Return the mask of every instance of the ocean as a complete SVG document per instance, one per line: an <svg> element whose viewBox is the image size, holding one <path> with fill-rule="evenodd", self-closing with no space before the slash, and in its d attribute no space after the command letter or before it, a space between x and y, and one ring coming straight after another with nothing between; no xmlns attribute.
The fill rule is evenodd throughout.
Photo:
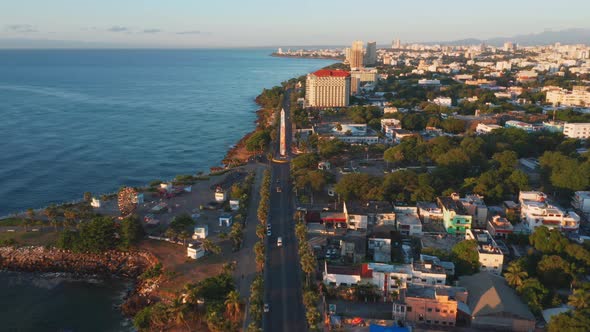
<svg viewBox="0 0 590 332"><path fill-rule="evenodd" d="M39 208L55 203L80 199L86 190L96 194L116 191L122 185L139 186L156 179L169 179L179 174L193 174L219 165L229 147L254 128L256 105L253 100L263 88L269 88L287 79L304 74L332 63L328 60L279 58L270 57L271 49L220 49L214 50L0 50L0 57L0 170L0 216L30 208Z"/></svg>
<svg viewBox="0 0 590 332"><path fill-rule="evenodd" d="M285 80L316 70L333 62L329 60L278 58L270 57L271 49L226 49L222 50L0 50L0 216L31 208L41 208L50 204L80 199L86 190L96 194L116 191L122 185L141 186L155 179L170 179L179 174L192 174L219 165L229 147L254 128L256 105L253 100L263 88L269 88ZM0 272L0 330L17 331L125 331L130 329L129 323L113 305L119 304L127 286L121 280L94 280L74 279L61 275Z"/></svg>

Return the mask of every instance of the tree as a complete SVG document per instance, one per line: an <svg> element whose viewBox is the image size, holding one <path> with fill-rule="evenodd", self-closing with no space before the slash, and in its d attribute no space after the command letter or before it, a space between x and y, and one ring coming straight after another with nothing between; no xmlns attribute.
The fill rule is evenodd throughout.
<svg viewBox="0 0 590 332"><path fill-rule="evenodd" d="M558 230L551 230L544 226L536 227L535 230L529 237L530 244L536 249L546 254L553 254L551 253L559 254L563 252L567 246L569 242Z"/></svg>
<svg viewBox="0 0 590 332"><path fill-rule="evenodd" d="M44 209L44 213L45 215L49 220L57 218L57 208L54 206L56 205L50 205Z"/></svg>
<svg viewBox="0 0 590 332"><path fill-rule="evenodd" d="M270 140L270 133L266 130L257 130L247 139L245 144L248 151L262 151L266 147Z"/></svg>
<svg viewBox="0 0 590 332"><path fill-rule="evenodd" d="M188 314L188 307L182 302L180 298L175 298L172 303L168 310L168 315L171 316L173 321L178 325L182 324L186 326L186 327L189 332L191 330L190 326L187 322L186 317Z"/></svg>
<svg viewBox="0 0 590 332"><path fill-rule="evenodd" d="M567 287L572 280L570 264L560 256L556 255L544 255L537 266L537 273L544 286L551 288Z"/></svg>
<svg viewBox="0 0 590 332"><path fill-rule="evenodd" d="M548 291L538 279L534 278L530 278L525 280L521 286L517 290L519 293L527 303L532 312L536 314L540 313L542 309L542 304L545 300L546 296L548 295Z"/></svg>
<svg viewBox="0 0 590 332"><path fill-rule="evenodd" d="M455 263L457 275L470 275L478 272L480 267L478 251L477 249L478 245L476 241L472 240L465 240L456 244L452 249L452 261Z"/></svg>
<svg viewBox="0 0 590 332"><path fill-rule="evenodd" d="M573 332L584 332L588 330L588 326L590 326L590 315L588 311L576 310L560 314L552 317L547 327L549 332L560 332L564 331Z"/></svg>
<svg viewBox="0 0 590 332"><path fill-rule="evenodd" d="M521 286L526 278L528 277L528 273L522 269L522 266L516 262L512 262L508 267L504 275L509 285L515 288L517 288Z"/></svg>
<svg viewBox="0 0 590 332"><path fill-rule="evenodd" d="M133 244L134 244L142 238L144 234L143 228L139 219L137 216L132 216L127 218L126 218L121 222L120 227L120 234L121 243L124 247L128 247Z"/></svg>
<svg viewBox="0 0 590 332"><path fill-rule="evenodd" d="M578 310L585 310L590 308L590 293L588 289L577 289L569 296L568 300L568 304Z"/></svg>
<svg viewBox="0 0 590 332"><path fill-rule="evenodd" d="M257 266L258 271L262 271L265 261L265 252L264 243L263 243L259 241L254 245L255 259Z"/></svg>
<svg viewBox="0 0 590 332"><path fill-rule="evenodd" d="M116 231L115 224L111 218L107 217L97 217L86 223L81 224L80 229L79 243L77 247L82 251L100 252L112 249L116 246L117 242L115 235Z"/></svg>
<svg viewBox="0 0 590 332"><path fill-rule="evenodd" d="M71 224L75 222L78 217L78 213L74 210L69 208L64 210L64 217L67 222Z"/></svg>
<svg viewBox="0 0 590 332"><path fill-rule="evenodd" d="M33 221L36 215L34 210L32 208L28 208L30 209L27 209L26 214L27 218L32 221Z"/></svg>
<svg viewBox="0 0 590 332"><path fill-rule="evenodd" d="M227 297L224 303L226 307L226 312L230 317L232 320L236 321L239 316L241 312L241 301L239 292L235 290L232 290L232 291L228 293Z"/></svg>
<svg viewBox="0 0 590 332"><path fill-rule="evenodd" d="M259 239L264 239L264 238L266 234L266 230L264 226L265 225L259 224L256 227L256 234Z"/></svg>
<svg viewBox="0 0 590 332"><path fill-rule="evenodd" d="M84 200L86 203L90 203L92 199L92 195L91 192L85 192L83 196Z"/></svg>
<svg viewBox="0 0 590 332"><path fill-rule="evenodd" d="M207 239L203 239L202 242L202 249L206 252L208 252L214 254L220 254L221 252L221 247L211 241L212 240Z"/></svg>

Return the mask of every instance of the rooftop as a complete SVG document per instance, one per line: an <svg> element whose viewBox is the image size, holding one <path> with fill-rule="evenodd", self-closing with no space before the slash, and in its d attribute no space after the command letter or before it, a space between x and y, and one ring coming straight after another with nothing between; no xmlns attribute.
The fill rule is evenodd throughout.
<svg viewBox="0 0 590 332"><path fill-rule="evenodd" d="M454 200L450 197L446 196L440 196L442 197L438 197L438 200L443 207L447 210L451 211L455 211L455 213L464 215L468 214L464 206L458 201Z"/></svg>
<svg viewBox="0 0 590 332"><path fill-rule="evenodd" d="M336 70L322 69L314 72L313 75L319 77L349 77L350 73L346 71L340 70Z"/></svg>

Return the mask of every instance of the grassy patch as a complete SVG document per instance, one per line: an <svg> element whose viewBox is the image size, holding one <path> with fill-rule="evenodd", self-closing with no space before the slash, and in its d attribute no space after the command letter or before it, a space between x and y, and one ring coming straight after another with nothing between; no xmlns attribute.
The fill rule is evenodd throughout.
<svg viewBox="0 0 590 332"><path fill-rule="evenodd" d="M17 245L47 246L53 246L56 244L59 234L60 233L54 232L4 232L0 234L0 243L4 244L10 242L8 241L14 240Z"/></svg>

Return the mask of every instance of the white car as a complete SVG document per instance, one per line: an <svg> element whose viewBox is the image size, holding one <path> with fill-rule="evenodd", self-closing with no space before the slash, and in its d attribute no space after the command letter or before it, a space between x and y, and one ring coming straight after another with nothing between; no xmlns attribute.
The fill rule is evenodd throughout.
<svg viewBox="0 0 590 332"><path fill-rule="evenodd" d="M269 228L267 231L267 236L271 236L271 231Z"/></svg>
<svg viewBox="0 0 590 332"><path fill-rule="evenodd" d="M265 309L263 309L265 313L268 313L269 311L269 306L266 302L263 307Z"/></svg>
<svg viewBox="0 0 590 332"><path fill-rule="evenodd" d="M278 237L277 240L277 247L282 247L283 243L282 241L282 237Z"/></svg>

